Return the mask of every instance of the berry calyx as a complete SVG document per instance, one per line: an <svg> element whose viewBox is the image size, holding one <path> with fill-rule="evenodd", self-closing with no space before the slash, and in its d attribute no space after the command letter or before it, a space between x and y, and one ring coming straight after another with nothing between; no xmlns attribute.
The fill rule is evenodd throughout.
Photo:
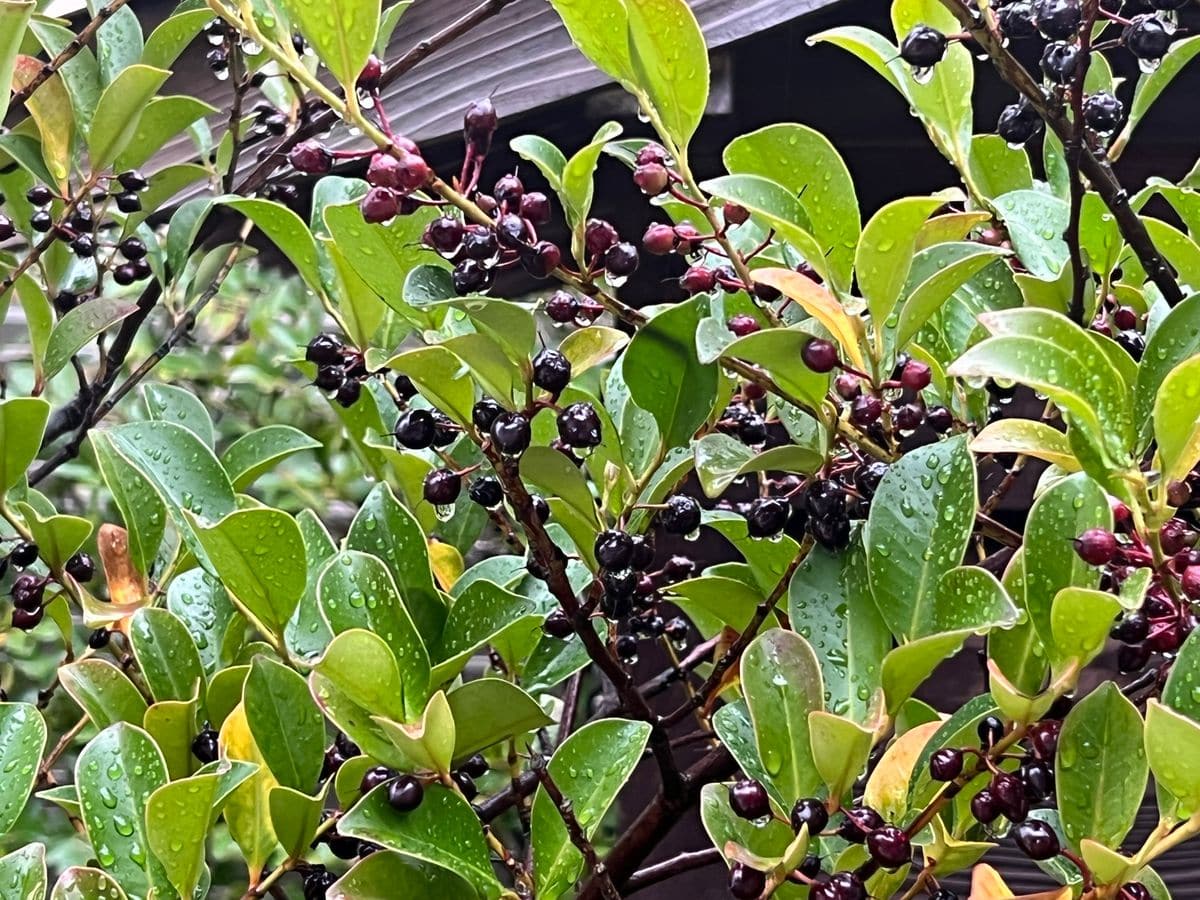
<svg viewBox="0 0 1200 900"><path fill-rule="evenodd" d="M801 352L802 361L811 370L818 373L826 373L832 371L839 363L837 348L830 341L815 337L808 340Z"/></svg>

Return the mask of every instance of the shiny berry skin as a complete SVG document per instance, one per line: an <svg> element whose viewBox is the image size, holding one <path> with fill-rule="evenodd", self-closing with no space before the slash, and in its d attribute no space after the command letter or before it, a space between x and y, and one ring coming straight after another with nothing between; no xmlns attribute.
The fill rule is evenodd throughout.
<svg viewBox="0 0 1200 900"><path fill-rule="evenodd" d="M638 641L633 635L625 634L618 637L615 644L615 651L617 656L620 660L628 665L636 663L638 656Z"/></svg>
<svg viewBox="0 0 1200 900"><path fill-rule="evenodd" d="M1142 670L1149 660L1151 649L1144 644L1135 645L1124 645L1119 648L1117 656L1117 663L1118 671L1124 674L1130 674Z"/></svg>
<svg viewBox="0 0 1200 900"><path fill-rule="evenodd" d="M786 525L790 514L790 506L785 500L778 498L757 498L752 503L746 516L748 535L753 538L766 538L773 537L781 533Z"/></svg>
<svg viewBox="0 0 1200 900"><path fill-rule="evenodd" d="M147 254L147 249L145 243L137 237L130 237L121 241L118 248L123 256L128 260L133 261L144 258Z"/></svg>
<svg viewBox="0 0 1200 900"><path fill-rule="evenodd" d="M1125 644L1139 643L1146 638L1149 628L1149 621L1146 615L1139 611L1132 611L1126 613L1110 630L1110 637ZM1190 567L1185 573L1181 581L1181 586L1190 599L1197 599L1189 591L1189 585L1200 591L1200 567ZM1188 572L1193 572L1194 576L1189 580Z"/></svg>
<svg viewBox="0 0 1200 900"><path fill-rule="evenodd" d="M569 446L576 448L591 448L599 445L602 441L601 424L599 416L589 402L577 402L565 407L559 414L556 421L559 437Z"/></svg>
<svg viewBox="0 0 1200 900"><path fill-rule="evenodd" d="M519 205L520 216L537 226L544 225L551 221L552 211L549 198L543 192L530 192L522 196Z"/></svg>
<svg viewBox="0 0 1200 900"><path fill-rule="evenodd" d="M472 409L472 421L476 428L482 431L489 431L493 422L505 410L496 401L489 398L483 398L475 403Z"/></svg>
<svg viewBox="0 0 1200 900"><path fill-rule="evenodd" d="M905 365L900 380L903 388L917 393L930 385L932 378L932 370L927 364L911 358Z"/></svg>
<svg viewBox="0 0 1200 900"><path fill-rule="evenodd" d="M39 549L36 543L21 541L15 545L9 554L9 559L12 564L19 568L24 568L36 562L39 554Z"/></svg>
<svg viewBox="0 0 1200 900"><path fill-rule="evenodd" d="M478 789L472 777L463 771L459 770L451 774L452 779L466 800L473 800L478 794Z"/></svg>
<svg viewBox="0 0 1200 900"><path fill-rule="evenodd" d="M1026 820L1029 804L1023 781L1016 775L1001 772L993 775L988 788L1000 812L1012 822L1017 823Z"/></svg>
<svg viewBox="0 0 1200 900"><path fill-rule="evenodd" d="M464 226L459 219L449 216L441 216L431 221L427 226L423 235L422 242L444 256L453 256L462 245L464 234Z"/></svg>
<svg viewBox="0 0 1200 900"><path fill-rule="evenodd" d="M398 774L393 770L385 766L376 766L367 770L362 777L359 788L361 794L366 794L375 788L389 781Z"/></svg>
<svg viewBox="0 0 1200 900"><path fill-rule="evenodd" d="M531 430L529 420L519 412L506 411L497 416L491 425L490 434L493 442L502 453L516 455L524 452L529 446L531 439Z"/></svg>
<svg viewBox="0 0 1200 900"><path fill-rule="evenodd" d="M1073 38L1078 31L1082 20L1082 8L1079 0L1037 0L1034 6L1034 16L1037 27L1048 40L1063 41Z"/></svg>
<svg viewBox="0 0 1200 900"><path fill-rule="evenodd" d="M1035 109L1023 99L1019 102L1006 106L1001 112L997 125L997 134L1008 143L1014 145L1024 145L1042 130L1043 122Z"/></svg>
<svg viewBox="0 0 1200 900"><path fill-rule="evenodd" d="M1057 84L1064 85L1072 80L1080 61L1081 56L1079 48L1074 43L1055 42L1047 45L1042 55L1041 62L1041 70L1045 78Z"/></svg>
<svg viewBox="0 0 1200 900"><path fill-rule="evenodd" d="M913 68L928 68L939 62L944 56L947 46L947 39L945 35L933 28L919 23L911 29L900 44L900 57Z"/></svg>
<svg viewBox="0 0 1200 900"><path fill-rule="evenodd" d="M424 478L423 487L423 496L427 503L440 506L453 504L457 499L461 490L461 476L451 470L443 468L430 471Z"/></svg>
<svg viewBox="0 0 1200 900"><path fill-rule="evenodd" d="M575 297L566 291L556 291L546 302L545 310L549 318L553 321L560 324L567 324L573 322L578 314L579 304Z"/></svg>
<svg viewBox="0 0 1200 900"><path fill-rule="evenodd" d="M218 734L213 728L205 728L199 732L193 740L191 746L191 751L194 757L202 763L207 764L217 759L219 754L219 743Z"/></svg>
<svg viewBox="0 0 1200 900"><path fill-rule="evenodd" d="M33 213L30 217L30 226L35 232L42 233L48 232L53 226L53 218L50 213L44 210L40 210Z"/></svg>
<svg viewBox="0 0 1200 900"><path fill-rule="evenodd" d="M1060 845L1057 835L1051 826L1045 821L1038 819L1028 819L1018 824L1014 831L1015 842L1022 852L1032 859L1038 861L1050 859L1059 853Z"/></svg>
<svg viewBox="0 0 1200 900"><path fill-rule="evenodd" d="M560 610L555 610L549 614L543 623L542 629L545 634L553 638L564 640L574 633L573 627L568 617Z"/></svg>
<svg viewBox="0 0 1200 900"><path fill-rule="evenodd" d="M80 551L70 557L65 564L65 571L78 582L85 583L91 581L95 574L95 563L92 557L85 552Z"/></svg>
<svg viewBox="0 0 1200 900"><path fill-rule="evenodd" d="M490 148L492 137L498 125L498 117L491 99L485 98L473 102L468 108L464 116L464 139L472 151L480 155L486 155Z"/></svg>
<svg viewBox="0 0 1200 900"><path fill-rule="evenodd" d="M10 593L14 606L19 610L28 612L40 609L46 584L41 578L31 574L27 574L17 577L13 582Z"/></svg>
<svg viewBox="0 0 1200 900"><path fill-rule="evenodd" d="M1103 528L1093 528L1087 530L1074 539L1073 544L1076 552L1082 560L1093 566L1101 566L1107 564L1116 556L1118 549L1118 543L1115 534Z"/></svg>
<svg viewBox="0 0 1200 900"><path fill-rule="evenodd" d="M394 189L401 189L403 181L400 171L401 165L399 160L389 154L380 152L372 155L365 176L367 183L373 186Z"/></svg>
<svg viewBox="0 0 1200 900"><path fill-rule="evenodd" d="M288 155L289 162L296 170L306 174L326 174L332 169L333 158L329 151L315 140L306 140L292 148Z"/></svg>
<svg viewBox="0 0 1200 900"><path fill-rule="evenodd" d="M91 649L98 650L103 648L108 645L110 639L111 633L108 629L102 628L97 628L90 633L87 640L88 645Z"/></svg>
<svg viewBox="0 0 1200 900"><path fill-rule="evenodd" d="M865 842L873 860L884 868L893 869L911 861L912 851L911 841L906 833L895 825L884 825L869 833Z"/></svg>
<svg viewBox="0 0 1200 900"><path fill-rule="evenodd" d="M1048 799L1054 795L1055 787L1055 780L1054 773L1047 762L1035 760L1023 762L1018 771L1018 775L1024 783L1026 795L1031 801L1036 802Z"/></svg>
<svg viewBox="0 0 1200 900"><path fill-rule="evenodd" d="M27 631L33 629L40 623L44 616L44 608L39 606L31 610L27 610L19 608L14 608L12 612L11 623L14 628Z"/></svg>
<svg viewBox="0 0 1200 900"><path fill-rule="evenodd" d="M467 259L457 263L452 272L452 281L456 294L460 296L486 291L492 284L494 277L491 270L474 259Z"/></svg>
<svg viewBox="0 0 1200 900"><path fill-rule="evenodd" d="M610 246L604 255L604 267L610 275L618 277L626 277L634 273L638 269L639 257L637 249L632 243L622 242Z"/></svg>
<svg viewBox="0 0 1200 900"><path fill-rule="evenodd" d="M325 900L328 891L338 880L337 874L322 867L306 872L303 878L303 884L304 900Z"/></svg>
<svg viewBox="0 0 1200 900"><path fill-rule="evenodd" d="M844 811L844 818L837 828L837 834L848 842L861 844L865 841L868 833L884 825L883 820L877 812L869 807L859 806Z"/></svg>
<svg viewBox="0 0 1200 900"><path fill-rule="evenodd" d="M798 833L807 824L810 840L822 832L828 824L829 814L824 804L816 798L800 798L794 805L790 814L790 823L794 832Z"/></svg>
<svg viewBox="0 0 1200 900"><path fill-rule="evenodd" d="M888 465L880 460L873 460L864 464L857 469L854 476L854 484L856 489L864 497L869 499L873 497L883 477L888 469Z"/></svg>
<svg viewBox="0 0 1200 900"><path fill-rule="evenodd" d="M760 871L737 861L731 868L728 875L728 886L731 896L740 900L755 900L764 892L766 885L766 874Z"/></svg>
<svg viewBox="0 0 1200 900"><path fill-rule="evenodd" d="M950 781L958 777L963 772L964 759L961 750L954 748L943 748L936 751L930 758L930 774L933 779L939 781Z"/></svg>
<svg viewBox="0 0 1200 900"><path fill-rule="evenodd" d="M585 245L588 256L594 258L602 255L619 241L619 235L616 229L608 222L598 219L589 219L585 226Z"/></svg>
<svg viewBox="0 0 1200 900"><path fill-rule="evenodd" d="M472 501L488 509L494 509L502 503L504 497L502 488L497 478L490 476L485 476L475 480L468 489L468 496Z"/></svg>
<svg viewBox="0 0 1200 900"><path fill-rule="evenodd" d="M698 502L692 497L685 495L674 495L666 499L665 504L667 508L659 513L658 522L669 534L687 535L697 530L701 524L702 511Z"/></svg>
<svg viewBox="0 0 1200 900"><path fill-rule="evenodd" d="M43 184L34 184L26 193L26 198L33 206L46 206L53 200L54 194L48 186Z"/></svg>
<svg viewBox="0 0 1200 900"><path fill-rule="evenodd" d="M670 175L666 167L659 163L648 163L636 167L633 174L633 180L643 193L649 196L657 196L666 192L670 185Z"/></svg>
<svg viewBox="0 0 1200 900"><path fill-rule="evenodd" d="M849 519L843 514L818 517L811 520L809 527L814 539L825 548L835 552L844 549L849 546L851 535L851 527Z"/></svg>
<svg viewBox="0 0 1200 900"><path fill-rule="evenodd" d="M1084 121L1087 127L1100 134L1110 134L1119 127L1124 118L1124 105L1119 99L1109 93L1102 92L1085 97L1083 109ZM1136 327L1136 317L1132 323L1124 324L1114 316L1114 320L1119 327L1125 329ZM1122 313L1125 307L1116 312Z"/></svg>
<svg viewBox="0 0 1200 900"><path fill-rule="evenodd" d="M0 242L6 241L15 236L16 232L15 226L11 219L7 215L0 214Z"/></svg>
<svg viewBox="0 0 1200 900"><path fill-rule="evenodd" d="M811 370L818 373L826 373L832 371L839 363L837 348L829 341L819 338L810 338L804 346L801 353L802 362Z"/></svg>
<svg viewBox="0 0 1200 900"><path fill-rule="evenodd" d="M323 365L318 368L314 381L315 386L324 391L334 391L341 387L345 380L345 375L341 365Z"/></svg>
<svg viewBox="0 0 1200 900"><path fill-rule="evenodd" d="M138 192L146 189L149 184L148 179L139 170L129 170L118 174L117 180L126 191Z"/></svg>
<svg viewBox="0 0 1200 900"><path fill-rule="evenodd" d="M926 424L936 432L942 434L948 432L953 426L954 421L953 415L947 407L943 406L936 406L926 410L925 420Z"/></svg>
<svg viewBox="0 0 1200 900"><path fill-rule="evenodd" d="M870 394L861 394L852 401L849 416L850 423L859 428L866 428L878 421L882 415L883 407L883 401L877 396Z"/></svg>
<svg viewBox="0 0 1200 900"><path fill-rule="evenodd" d="M701 265L697 265L689 268L679 280L680 287L690 295L712 291L717 284L716 273L710 268ZM754 321L749 315L743 317Z"/></svg>
<svg viewBox="0 0 1200 900"><path fill-rule="evenodd" d="M362 388L361 382L351 379L346 379L337 389L334 396L335 401L344 408L349 408L355 404L361 396Z"/></svg>
<svg viewBox="0 0 1200 900"><path fill-rule="evenodd" d="M533 358L533 383L537 386L556 396L569 385L572 373L571 363L566 356L556 350L542 350Z"/></svg>
<svg viewBox="0 0 1200 900"><path fill-rule="evenodd" d="M660 223L656 223L649 226L643 236L642 243L645 250L654 255L665 255L671 253L676 247L676 236L675 229L668 225Z"/></svg>
<svg viewBox="0 0 1200 900"><path fill-rule="evenodd" d="M494 231L486 226L472 225L467 227L461 237L461 248L466 257L473 260L484 261L489 261L495 258L500 250L499 241Z"/></svg>
<svg viewBox="0 0 1200 900"><path fill-rule="evenodd" d="M759 322L752 316L748 314L736 314L729 319L726 324L729 331L739 337L743 337L756 332L761 329Z"/></svg>
<svg viewBox="0 0 1200 900"><path fill-rule="evenodd" d="M390 807L397 812L406 813L415 810L422 802L424 795L424 789L420 780L412 775L404 774L387 784L387 800Z"/></svg>
<svg viewBox="0 0 1200 900"><path fill-rule="evenodd" d="M998 10L998 17L1000 28L1004 36L1011 40L1033 37L1038 33L1034 18L1034 12L1030 3L1025 0L1015 0Z"/></svg>
<svg viewBox="0 0 1200 900"><path fill-rule="evenodd" d="M834 388L839 397L846 401L852 401L862 395L862 386L857 376L847 372L842 372L834 379Z"/></svg>
<svg viewBox="0 0 1200 900"><path fill-rule="evenodd" d="M487 774L490 769L490 767L485 757L481 754L475 754L470 757L460 766L460 770L473 778L479 778Z"/></svg>
<svg viewBox="0 0 1200 900"><path fill-rule="evenodd" d="M520 253L521 264L527 273L536 278L541 279L548 278L561 263L562 259L561 251L557 245L550 241L538 241L534 246L521 248Z"/></svg>
<svg viewBox="0 0 1200 900"><path fill-rule="evenodd" d="M727 201L722 207L722 214L724 222L728 225L733 226L737 226L745 223L750 217L750 213L745 207L733 202Z"/></svg>
<svg viewBox="0 0 1200 900"><path fill-rule="evenodd" d="M990 714L980 721L977 727L977 734L984 749L989 749L1003 738L1005 731L1004 723L997 717Z"/></svg>
<svg viewBox="0 0 1200 900"><path fill-rule="evenodd" d="M866 900L867 894L864 886L859 878L851 872L840 872L834 874L826 881L818 881L811 886L809 894L810 900Z"/></svg>
<svg viewBox="0 0 1200 900"><path fill-rule="evenodd" d="M1149 890L1139 882L1129 882L1122 885L1120 889L1119 896L1124 900L1152 900L1153 896Z"/></svg>
<svg viewBox="0 0 1200 900"><path fill-rule="evenodd" d="M809 512L816 516L844 513L846 496L844 490L834 481L827 479L817 479L810 483L805 493L805 501Z"/></svg>
<svg viewBox="0 0 1200 900"><path fill-rule="evenodd" d="M971 800L970 805L972 815L982 824L989 824L999 817L1000 810L994 797L988 789L984 788L977 793Z"/></svg>
<svg viewBox="0 0 1200 900"><path fill-rule="evenodd" d="M433 444L436 428L436 423L434 417L430 411L423 409L410 409L399 417L394 434L397 443L408 449L415 450L427 449Z"/></svg>
<svg viewBox="0 0 1200 900"><path fill-rule="evenodd" d="M635 548L633 537L624 532L610 530L601 533L597 536L594 546L594 554L597 561L603 568L618 570L632 567Z"/></svg>
<svg viewBox="0 0 1200 900"><path fill-rule="evenodd" d="M496 181L492 194L500 204L505 204L510 211L518 210L525 192L524 185L516 174L506 174Z"/></svg>
<svg viewBox="0 0 1200 900"><path fill-rule="evenodd" d="M95 244L91 234L80 234L70 242L70 248L77 257L84 258L90 258L94 256L95 252Z"/></svg>
<svg viewBox="0 0 1200 900"><path fill-rule="evenodd" d="M925 416L925 407L920 403L905 403L896 409L893 418L894 425L900 432L910 432L915 430L923 423Z"/></svg>
<svg viewBox="0 0 1200 900"><path fill-rule="evenodd" d="M365 221L372 224L378 224L386 222L395 217L399 210L399 199L394 191L385 187L371 187L360 201L360 211Z"/></svg>
<svg viewBox="0 0 1200 900"><path fill-rule="evenodd" d="M1151 14L1135 16L1131 23L1123 30L1122 41L1128 50L1137 58L1143 60L1158 60L1167 52L1172 36L1166 25L1159 19Z"/></svg>
<svg viewBox="0 0 1200 900"><path fill-rule="evenodd" d="M734 783L729 790L729 800L730 806L734 813L740 817L749 820L755 820L771 815L769 796L765 788L760 782L752 780L743 780Z"/></svg>
<svg viewBox="0 0 1200 900"><path fill-rule="evenodd" d="M1033 724L1028 731L1028 737L1034 753L1040 758L1046 760L1054 760L1061 732L1062 723L1058 720L1048 720Z"/></svg>

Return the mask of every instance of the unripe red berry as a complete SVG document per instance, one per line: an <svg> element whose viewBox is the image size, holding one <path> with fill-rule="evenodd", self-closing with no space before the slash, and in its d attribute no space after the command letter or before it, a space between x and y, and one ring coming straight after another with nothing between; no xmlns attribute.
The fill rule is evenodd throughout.
<svg viewBox="0 0 1200 900"><path fill-rule="evenodd" d="M1105 528L1093 528L1084 532L1074 540L1074 547L1080 558L1091 565L1099 566L1104 565L1111 561L1117 553L1118 547L1116 536Z"/></svg>
<svg viewBox="0 0 1200 900"><path fill-rule="evenodd" d="M370 92L379 87L382 71L382 62L372 53L357 78L356 86L359 90Z"/></svg>
<svg viewBox="0 0 1200 900"><path fill-rule="evenodd" d="M761 326L753 316L744 313L740 313L731 317L727 322L727 327L731 332L739 337L743 337L756 332L760 330Z"/></svg>
<svg viewBox="0 0 1200 900"><path fill-rule="evenodd" d="M634 182L647 196L657 196L665 192L670 184L670 176L668 170L662 165L658 163L650 163L636 167L633 176Z"/></svg>
<svg viewBox="0 0 1200 900"><path fill-rule="evenodd" d="M292 148L288 155L289 161L296 170L308 174L325 174L331 170L333 161L332 155L321 144L314 140L306 140Z"/></svg>
<svg viewBox="0 0 1200 900"><path fill-rule="evenodd" d="M674 250L676 241L675 229L668 225L656 222L648 227L643 237L643 247L650 253L654 255L665 255L670 253Z"/></svg>
<svg viewBox="0 0 1200 900"><path fill-rule="evenodd" d="M365 222L376 224L389 221L397 215L399 206L397 197L394 191L385 187L372 187L360 202L360 210Z"/></svg>
<svg viewBox="0 0 1200 900"><path fill-rule="evenodd" d="M910 359L905 366L901 376L902 387L915 392L921 391L931 383L932 373L930 366L916 359Z"/></svg>
<svg viewBox="0 0 1200 900"><path fill-rule="evenodd" d="M729 225L735 226L743 224L749 219L750 215L748 210L739 204L728 202L722 207L723 216L725 223Z"/></svg>
<svg viewBox="0 0 1200 900"><path fill-rule="evenodd" d="M716 274L713 270L701 265L697 265L689 268L680 279L680 286L691 295L702 293L713 290L716 285Z"/></svg>
<svg viewBox="0 0 1200 900"><path fill-rule="evenodd" d="M1191 599L1195 600L1200 599L1200 566L1193 565L1186 568L1181 578L1181 587L1184 593Z"/></svg>

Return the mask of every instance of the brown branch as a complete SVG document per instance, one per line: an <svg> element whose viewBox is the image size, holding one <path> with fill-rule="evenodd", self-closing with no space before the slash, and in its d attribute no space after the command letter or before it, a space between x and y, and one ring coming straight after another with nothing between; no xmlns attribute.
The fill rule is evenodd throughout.
<svg viewBox="0 0 1200 900"><path fill-rule="evenodd" d="M1171 270L1151 239L1142 221L1129 204L1128 194L1116 177L1106 157L1101 159L1086 146L1080 154L1079 165L1080 171L1111 212L1125 241L1134 252L1145 271L1171 307L1183 300L1183 293ZM1006 47L990 10L973 9L961 0L939 0L987 52L1001 78L1025 97L1063 144L1067 147L1073 127L1062 111L1043 94L1041 88L1024 67Z"/></svg>
<svg viewBox="0 0 1200 900"><path fill-rule="evenodd" d="M1080 61L1072 79L1070 100L1072 113L1070 140L1064 147L1069 176L1070 202L1069 223L1064 237L1068 246L1073 279L1072 294L1068 316L1079 326L1084 326L1084 304L1085 288L1089 275L1082 247L1080 228L1083 201L1086 190L1079 173L1079 166L1085 145L1085 127L1083 117L1083 98L1086 75L1090 66L1091 46L1091 31L1097 15L1097 0L1085 0L1080 31Z"/></svg>
<svg viewBox="0 0 1200 900"><path fill-rule="evenodd" d="M553 780L546 766L545 760L539 756L534 758L532 767L541 785L553 802L568 832L571 842L583 855L587 868L592 874L592 878L597 881L601 896L607 900L621 900L605 866L599 859L595 849L575 815L572 802L564 796Z"/></svg>
<svg viewBox="0 0 1200 900"><path fill-rule="evenodd" d="M685 872L722 862L722 856L717 848L713 847L691 852L681 853L671 858L639 870L629 877L624 886L624 895L628 896L641 890Z"/></svg>
<svg viewBox="0 0 1200 900"><path fill-rule="evenodd" d="M98 174L92 174L80 187L75 195L67 198L60 217L45 234L42 238L0 283L0 299L4 296L26 272L38 262L43 254L59 239L59 229L67 221L78 206L89 194L99 179Z"/></svg>
<svg viewBox="0 0 1200 900"><path fill-rule="evenodd" d="M10 102L10 109L24 104L40 86L80 52L91 40L99 29L118 9L126 4L127 0L113 0L97 11L95 17L48 63L44 65L39 73L25 86L11 95Z"/></svg>

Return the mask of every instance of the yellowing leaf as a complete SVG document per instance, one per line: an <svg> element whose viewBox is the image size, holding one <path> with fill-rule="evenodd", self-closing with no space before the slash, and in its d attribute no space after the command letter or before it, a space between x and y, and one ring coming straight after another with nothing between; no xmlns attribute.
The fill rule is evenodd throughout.
<svg viewBox="0 0 1200 900"><path fill-rule="evenodd" d="M66 191L69 172L74 121L70 100L60 75L55 74L40 85L25 103L26 108L37 125L41 140L43 158L49 171L57 181L59 188ZM43 63L34 57L18 55L13 73L13 89L18 90L31 83L42 71Z"/></svg>
<svg viewBox="0 0 1200 900"><path fill-rule="evenodd" d="M465 565L462 555L453 545L435 540L429 540L428 545L431 568L440 588L448 592L464 571Z"/></svg>
<svg viewBox="0 0 1200 900"><path fill-rule="evenodd" d="M996 870L987 864L981 864L974 867L972 874L972 879L969 900L1006 900L1013 897L1013 893Z"/></svg>
<svg viewBox="0 0 1200 900"><path fill-rule="evenodd" d="M1066 435L1044 423L1016 418L995 421L984 428L971 443L971 450L977 454L1016 453L1047 461L1069 472L1080 471L1080 465L1070 448Z"/></svg>
<svg viewBox="0 0 1200 900"><path fill-rule="evenodd" d="M228 799L224 812L231 836L240 849L247 864L251 883L257 883L267 861L276 848L277 840L271 826L269 802L270 791L278 784L271 774L250 732L243 704L239 703L227 717L220 730L219 743L222 757L258 764L259 770L235 789Z"/></svg>
<svg viewBox="0 0 1200 900"><path fill-rule="evenodd" d="M906 732L889 747L870 776L864 794L864 802L885 817L889 821L897 821L903 814L907 805L908 788L913 770L926 744L941 727L941 721L931 721L918 726Z"/></svg>
<svg viewBox="0 0 1200 900"><path fill-rule="evenodd" d="M860 345L863 329L861 321L847 313L829 291L805 276L789 269L777 268L764 268L753 272L756 281L775 288L798 304L827 328L839 343L854 365L861 370L866 368Z"/></svg>

